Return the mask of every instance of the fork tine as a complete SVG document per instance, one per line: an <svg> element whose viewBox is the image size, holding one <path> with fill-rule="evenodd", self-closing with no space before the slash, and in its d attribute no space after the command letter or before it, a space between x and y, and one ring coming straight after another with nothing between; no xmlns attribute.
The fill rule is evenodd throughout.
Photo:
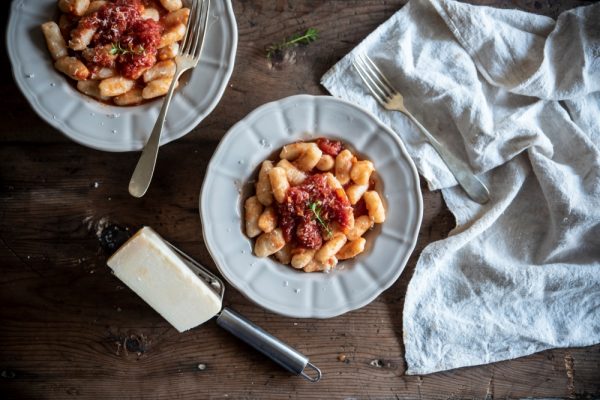
<svg viewBox="0 0 600 400"><path fill-rule="evenodd" d="M394 91L389 88L380 78L377 73L367 61L364 54L359 54L359 59L361 60L363 68L367 73L374 85L378 87L380 91L382 91L386 99L390 99L394 95Z"/></svg>
<svg viewBox="0 0 600 400"><path fill-rule="evenodd" d="M196 31L195 40L193 49L190 54L196 59L199 58L204 42L204 38L208 25L208 19L210 8L210 0L202 0L202 8L200 12L200 18L198 22L198 27L201 27L202 31L199 35Z"/></svg>
<svg viewBox="0 0 600 400"><path fill-rule="evenodd" d="M376 89L373 83L367 77L366 72L363 72L362 66L359 62L355 62L353 59L353 65L362 80L365 84L372 95L381 105L385 107L386 100L385 97L381 91Z"/></svg>
<svg viewBox="0 0 600 400"><path fill-rule="evenodd" d="M186 26L186 33L184 37L183 43L181 45L179 54L187 54L187 53L186 49L188 45L190 40L189 39L191 35L190 27L194 25L192 25L192 20L194 20L197 12L197 8L198 0L191 0L192 2L190 12Z"/></svg>
<svg viewBox="0 0 600 400"><path fill-rule="evenodd" d="M382 102L387 102L390 98L390 96L384 89L380 84L378 84L374 78L373 74L367 67L364 60L359 57L355 59L356 63L356 67L358 67L359 74L361 74L361 77L369 87L372 93L377 93Z"/></svg>
<svg viewBox="0 0 600 400"><path fill-rule="evenodd" d="M372 60L368 55L369 54L364 53L363 56L366 59L368 64L375 73L376 76L379 80L388 90L391 94L392 95L398 92L391 83L386 77L380 69Z"/></svg>
<svg viewBox="0 0 600 400"><path fill-rule="evenodd" d="M194 11L193 20L191 15L190 18L191 22L186 36L189 38L184 50L186 55L191 55L195 40L197 37L197 28L199 24L199 20L201 16L202 7L204 3L204 0L195 0L196 6Z"/></svg>
<svg viewBox="0 0 600 400"><path fill-rule="evenodd" d="M379 78L376 73L373 69L367 62L365 58L364 53L359 53L358 56L362 66L363 70L367 75L372 83L383 95L387 102L389 101L393 95L393 94Z"/></svg>

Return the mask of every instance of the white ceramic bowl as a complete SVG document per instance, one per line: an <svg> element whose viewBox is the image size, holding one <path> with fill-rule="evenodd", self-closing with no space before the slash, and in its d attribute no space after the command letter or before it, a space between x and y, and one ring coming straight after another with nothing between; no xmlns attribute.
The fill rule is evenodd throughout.
<svg viewBox="0 0 600 400"><path fill-rule="evenodd" d="M328 318L365 306L396 281L400 275L415 245L422 217L422 200L417 172L398 136L367 111L349 103L332 97L299 95L263 105L232 127L222 140L209 164L200 197L200 210L205 243L217 266L227 281L256 303L274 312L291 317L307 317ZM367 251L354 259L341 262L332 273L305 273L280 264L269 258L256 258L252 252L252 241L245 236L242 230L242 189L255 175L258 166L284 145L295 141L323 137L343 140L361 155L373 161L382 185L384 200L387 205L387 220L367 234Z"/></svg>
<svg viewBox="0 0 600 400"><path fill-rule="evenodd" d="M7 32L7 48L16 82L36 112L51 125L82 145L105 151L131 151L143 148L157 118L162 101L158 99L139 106L119 107L100 103L79 92L66 76L55 70L40 27L46 21L55 20L58 13L57 0L13 0ZM230 0L211 1L210 18L201 60L194 70L185 74L182 81L188 81L178 88L173 98L161 140L161 145L184 136L190 131L214 109L225 90L233 69L237 44L237 27Z"/></svg>

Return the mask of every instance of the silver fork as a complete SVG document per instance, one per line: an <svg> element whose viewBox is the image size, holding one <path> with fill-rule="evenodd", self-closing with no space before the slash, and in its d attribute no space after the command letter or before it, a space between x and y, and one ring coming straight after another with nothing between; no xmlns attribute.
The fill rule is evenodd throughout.
<svg viewBox="0 0 600 400"><path fill-rule="evenodd" d="M160 112L149 139L145 146L131 178L129 185L129 193L135 197L142 197L146 192L151 182L156 162L160 140L167 112L178 80L184 72L195 67L198 63L202 51L205 35L207 28L208 16L210 5L210 0L190 0L192 2L187 24L186 33L179 54L175 57L176 71L169 89L162 105Z"/></svg>
<svg viewBox="0 0 600 400"><path fill-rule="evenodd" d="M471 170L467 163L463 161L450 152L432 135L427 130L405 107L403 97L393 86L376 65L366 54L358 54L353 61L354 67L374 98L379 102L381 106L388 110L398 111L404 113L423 133L448 167L450 171L456 179L459 184L471 199L481 204L486 204L489 200L489 191L487 188Z"/></svg>

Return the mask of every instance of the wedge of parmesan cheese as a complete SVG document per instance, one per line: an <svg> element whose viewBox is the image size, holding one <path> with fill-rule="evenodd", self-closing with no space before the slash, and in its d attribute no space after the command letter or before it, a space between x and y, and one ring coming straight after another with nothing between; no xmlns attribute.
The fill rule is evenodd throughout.
<svg viewBox="0 0 600 400"><path fill-rule="evenodd" d="M203 323L217 314L221 308L221 299L210 287L189 268L178 254L152 229L147 226L140 230L124 244L119 249L107 262L108 266L113 270L116 276L145 301L180 332L186 331Z"/></svg>

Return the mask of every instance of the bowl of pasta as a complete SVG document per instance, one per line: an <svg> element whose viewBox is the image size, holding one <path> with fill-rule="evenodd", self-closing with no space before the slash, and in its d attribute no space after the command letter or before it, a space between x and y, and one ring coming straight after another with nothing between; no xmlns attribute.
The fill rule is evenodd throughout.
<svg viewBox="0 0 600 400"><path fill-rule="evenodd" d="M51 125L78 143L103 151L135 151L143 148L156 120L162 103L160 99L167 92L175 72L175 58L183 40L190 11L190 0L15 0L12 4L7 33L7 48L16 82L36 112ZM173 98L161 140L164 144L181 137L189 132L215 108L226 87L233 69L237 44L237 27L230 0L210 2L210 17L201 58L197 67L182 76Z"/></svg>
<svg viewBox="0 0 600 400"><path fill-rule="evenodd" d="M247 297L264 308L286 316L328 318L365 306L397 280L415 246L422 217L422 201L417 171L399 137L367 111L346 101L327 96L298 95L263 105L233 126L221 141L208 166L200 197L200 213L205 243L223 277Z"/></svg>

